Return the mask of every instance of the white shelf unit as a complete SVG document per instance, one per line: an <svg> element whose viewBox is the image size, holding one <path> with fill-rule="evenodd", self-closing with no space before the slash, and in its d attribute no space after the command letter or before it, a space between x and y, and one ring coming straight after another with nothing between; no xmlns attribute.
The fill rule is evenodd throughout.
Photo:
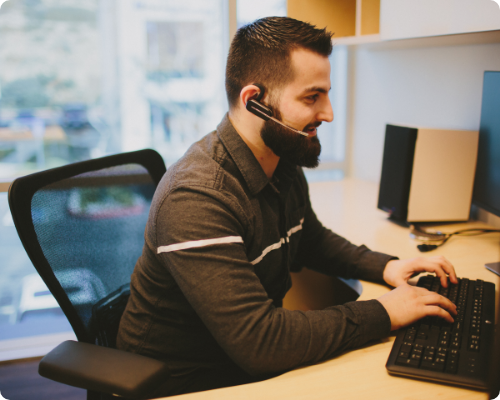
<svg viewBox="0 0 500 400"><path fill-rule="evenodd" d="M289 15L338 32L333 38L334 50L332 57L332 93L339 87L343 87L344 96L338 99L334 111L335 118L344 121L343 126L346 139L346 176L378 182L380 176L386 123L403 124L441 129L477 130L479 126L483 74L485 70L500 70L500 9L492 0L476 0L479 12L487 13L484 25L469 26L463 15L471 12L469 7L454 12L458 15L448 16L446 9L441 5L453 1L458 5L467 0L420 0L380 0L380 18L377 32L363 31L363 19L372 19L371 26L377 26L371 14L362 13L364 5L373 6L375 0L289 0ZM388 24L394 23L397 15L413 24L412 30L417 37L409 37ZM449 30L427 28L418 30L419 26L426 26L427 14L434 22L437 16L454 20L448 24ZM427 7L427 11L410 15L414 3ZM350 26L337 30L335 24L339 21ZM399 13L390 13L390 7L397 7ZM307 8L296 7L294 3L307 4ZM497 29L492 29L492 17L496 24ZM461 22L464 31L456 30Z"/></svg>

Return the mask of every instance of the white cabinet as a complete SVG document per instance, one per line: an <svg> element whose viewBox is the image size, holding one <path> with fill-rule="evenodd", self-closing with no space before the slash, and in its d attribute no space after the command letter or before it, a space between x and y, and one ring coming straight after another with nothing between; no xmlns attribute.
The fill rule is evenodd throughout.
<svg viewBox="0 0 500 400"><path fill-rule="evenodd" d="M500 29L500 6L492 0L381 0L380 17L380 34L381 40L403 39L476 32L495 30Z"/></svg>
<svg viewBox="0 0 500 400"><path fill-rule="evenodd" d="M288 15L314 24L320 27L326 27L335 34L332 41L337 45L346 45L381 44L386 47L391 46L407 47L420 46L436 46L464 44L500 43L500 7L494 0L288 0ZM406 39L403 43L395 44L395 39Z"/></svg>

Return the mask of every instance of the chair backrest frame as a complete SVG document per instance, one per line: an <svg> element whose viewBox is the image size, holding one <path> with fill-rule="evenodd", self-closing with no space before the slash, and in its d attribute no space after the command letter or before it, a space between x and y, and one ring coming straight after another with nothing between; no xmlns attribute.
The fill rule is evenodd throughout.
<svg viewBox="0 0 500 400"><path fill-rule="evenodd" d="M74 307L55 275L39 243L33 222L31 206L33 197L37 191L44 187L55 183L84 173L127 164L139 164L147 170L156 187L166 171L166 167L162 158L156 151L148 149L133 152L123 153L76 163L36 173L18 178L9 186L8 199L14 223L24 248L37 271L51 292L57 294L56 298L62 310L67 317L79 341L94 343L96 337L91 337L83 323L74 312Z"/></svg>

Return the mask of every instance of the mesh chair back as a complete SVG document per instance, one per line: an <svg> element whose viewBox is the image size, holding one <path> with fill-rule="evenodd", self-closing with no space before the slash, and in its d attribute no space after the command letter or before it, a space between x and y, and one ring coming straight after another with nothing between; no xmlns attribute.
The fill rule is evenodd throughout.
<svg viewBox="0 0 500 400"><path fill-rule="evenodd" d="M143 150L81 162L19 178L13 182L9 190L9 202L15 225L24 246L33 264L66 315L80 341L102 344L113 347L119 320L129 293L130 276L144 244L144 231L153 194L166 169L161 156L153 150ZM115 314L112 318L110 312Z"/></svg>

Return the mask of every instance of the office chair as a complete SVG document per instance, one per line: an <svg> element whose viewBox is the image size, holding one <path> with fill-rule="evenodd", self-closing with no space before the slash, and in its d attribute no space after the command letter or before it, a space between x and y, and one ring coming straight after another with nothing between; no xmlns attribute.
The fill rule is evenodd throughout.
<svg viewBox="0 0 500 400"><path fill-rule="evenodd" d="M163 362L116 349L116 338L120 319L130 293L129 284L131 275L144 243L144 231L153 194L166 169L162 157L154 150L140 150L76 163L44 171L16 179L9 188L8 199L14 223L22 243L35 268L57 301L72 326L78 340L63 342L42 359L39 366L40 375L59 382L86 389L88 400L111 398L113 394L128 398L147 398L168 376L168 370Z"/></svg>

